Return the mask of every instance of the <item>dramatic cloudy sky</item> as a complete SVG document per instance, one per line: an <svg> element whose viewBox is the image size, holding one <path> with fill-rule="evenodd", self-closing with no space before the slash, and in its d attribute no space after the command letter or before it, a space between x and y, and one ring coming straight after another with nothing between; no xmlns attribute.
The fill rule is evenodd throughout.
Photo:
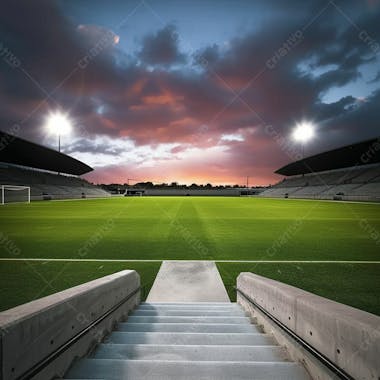
<svg viewBox="0 0 380 380"><path fill-rule="evenodd" d="M68 114L74 126L72 133L62 139L63 151L93 166L96 170L86 177L96 182L126 182L127 178L157 181L244 183L244 176L250 176L252 184L265 184L276 181L273 171L297 157L297 148L290 145L290 135L295 124L303 120L313 121L316 126L316 138L306 146L307 155L379 135L380 99L380 2L376 0L246 0L60 0L2 0L0 16L0 129L11 132L17 123L20 136L56 148L56 137L48 134L44 126L48 113L59 110Z"/></svg>

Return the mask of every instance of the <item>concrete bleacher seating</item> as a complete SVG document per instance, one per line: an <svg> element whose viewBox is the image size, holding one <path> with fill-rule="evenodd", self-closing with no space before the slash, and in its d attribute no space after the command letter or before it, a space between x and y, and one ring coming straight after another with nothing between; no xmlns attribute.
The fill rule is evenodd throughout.
<svg viewBox="0 0 380 380"><path fill-rule="evenodd" d="M311 186L299 187L296 191L289 194L289 197L297 197L304 196L308 198L310 197L312 198L317 197L328 189L329 189L329 185L323 185L321 186Z"/></svg>
<svg viewBox="0 0 380 380"><path fill-rule="evenodd" d="M368 165L308 174L289 177L260 193L260 196L267 197L278 197L299 198L356 200L375 201L380 201L380 164Z"/></svg>
<svg viewBox="0 0 380 380"><path fill-rule="evenodd" d="M0 185L16 185L29 186L31 189L31 200L41 200L45 198L58 199L67 199L88 198L107 197L111 194L99 187L95 186L83 179L78 177L58 174L13 166L14 165L0 164Z"/></svg>
<svg viewBox="0 0 380 380"><path fill-rule="evenodd" d="M374 166L376 167L371 166L368 170L364 170L355 177L352 179L352 183L359 183L376 182L380 182L380 166Z"/></svg>
<svg viewBox="0 0 380 380"><path fill-rule="evenodd" d="M372 183L368 183L354 189L350 192L350 195L363 197L366 196L377 197L378 200L380 200L380 182L376 183Z"/></svg>

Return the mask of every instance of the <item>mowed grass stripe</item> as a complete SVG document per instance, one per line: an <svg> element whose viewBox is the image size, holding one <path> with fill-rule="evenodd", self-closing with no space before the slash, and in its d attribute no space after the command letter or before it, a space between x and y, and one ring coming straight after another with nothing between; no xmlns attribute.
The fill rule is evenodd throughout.
<svg viewBox="0 0 380 380"><path fill-rule="evenodd" d="M380 206L368 204L353 204L284 200L213 197L132 197L125 198L63 202L38 202L27 205L9 205L0 208L0 231L20 249L20 257L78 258L82 245L90 245L85 258L134 259L196 259L195 246L205 247L210 259L221 260L359 260L378 260L379 239L373 238L373 231L380 231ZM1 243L0 257L13 257L11 253ZM112 227L107 229L107 221ZM187 237L180 231L186 231Z"/></svg>
<svg viewBox="0 0 380 380"><path fill-rule="evenodd" d="M178 211L176 218L171 221L171 228L166 247L167 253L171 256L175 257L182 252L186 252L189 254L184 259L199 260L204 260L215 256L215 245L212 239L206 228L204 219L200 216L196 205L197 203L195 198L182 198L181 206Z"/></svg>
<svg viewBox="0 0 380 380"><path fill-rule="evenodd" d="M154 198L147 204L141 205L141 198L132 197L124 200L127 204L134 202L134 207L121 218L118 223L108 237L102 240L101 247L111 256L128 258L129 257L137 259L147 257L158 260L161 258L161 253L166 249L171 231L171 222L176 219L180 203L176 202L168 202L168 199L164 199L160 202L156 202ZM114 243L115 236L117 236L121 246L118 251ZM99 249L94 246L94 255L99 256Z"/></svg>

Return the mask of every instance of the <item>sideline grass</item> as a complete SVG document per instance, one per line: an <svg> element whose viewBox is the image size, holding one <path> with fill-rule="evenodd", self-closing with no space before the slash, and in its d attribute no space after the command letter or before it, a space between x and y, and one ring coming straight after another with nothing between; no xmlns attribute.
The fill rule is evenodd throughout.
<svg viewBox="0 0 380 380"><path fill-rule="evenodd" d="M13 307L18 305L80 284L110 274L127 269L134 269L140 274L141 282L143 289L143 298L146 297L153 283L155 277L160 267L160 263L82 263L78 262L72 263L42 262L2 262L0 265L0 311Z"/></svg>
<svg viewBox="0 0 380 380"><path fill-rule="evenodd" d="M111 199L56 202L36 202L29 205L17 204L0 207L0 257L9 258L19 257L24 258L124 259L249 260L379 260L379 239L376 234L380 229L380 204L340 203L336 202L218 197L135 197ZM277 263L269 265L244 263L240 264L225 264L231 278L235 278L238 272L251 270L281 280L317 293L379 314L379 273L377 264L367 265L356 264L347 272L345 265L329 264L321 266L299 265L306 270L297 272L297 266ZM152 282L160 263L71 263L67 271L52 283L53 287L40 294L43 281L37 274L31 275L29 264L0 262L0 302L4 308L125 268L137 268L146 282ZM36 262L35 267L42 271L49 280L65 264L59 263L40 264Z"/></svg>
<svg viewBox="0 0 380 380"><path fill-rule="evenodd" d="M251 272L295 286L319 295L375 314L380 315L380 303L379 299L380 289L380 264L320 264L310 263L306 264L284 263L278 263L274 264L270 263L248 264L224 263L217 263L217 266L228 291L231 300L236 300L236 294L232 286L236 281L236 277L242 272Z"/></svg>

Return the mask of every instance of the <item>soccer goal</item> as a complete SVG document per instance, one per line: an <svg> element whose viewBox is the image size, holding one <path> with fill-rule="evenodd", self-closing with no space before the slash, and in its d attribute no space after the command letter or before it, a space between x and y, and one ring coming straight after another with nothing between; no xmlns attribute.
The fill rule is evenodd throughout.
<svg viewBox="0 0 380 380"><path fill-rule="evenodd" d="M1 185L1 204L9 203L22 202L30 203L30 187L26 186L6 185Z"/></svg>

